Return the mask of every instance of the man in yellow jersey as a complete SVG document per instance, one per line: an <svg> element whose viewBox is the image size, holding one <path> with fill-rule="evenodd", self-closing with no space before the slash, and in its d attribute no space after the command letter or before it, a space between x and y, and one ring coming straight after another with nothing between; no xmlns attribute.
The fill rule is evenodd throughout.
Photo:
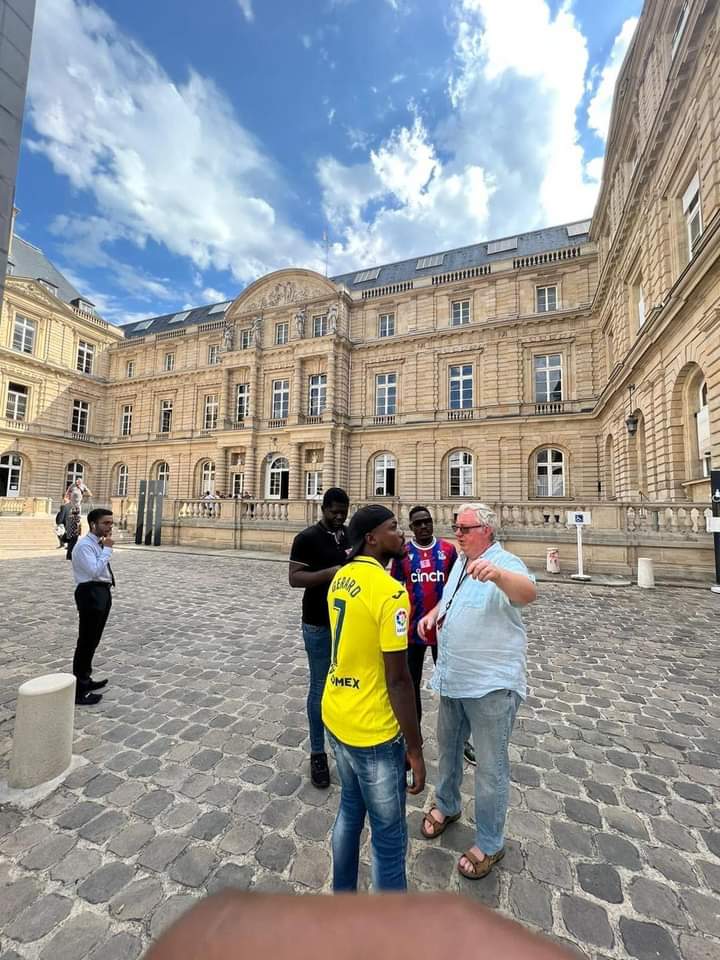
<svg viewBox="0 0 720 960"><path fill-rule="evenodd" d="M408 591L384 570L390 560L404 556L404 537L392 512L379 504L358 509L348 529L349 560L332 579L328 593L332 645L331 662L322 702L322 716L334 751L341 784L341 801L332 836L334 892L357 890L360 836L367 812L370 821L374 890L405 890L407 886L405 865L407 841L405 791L416 794L424 790L425 772L412 682L407 663Z"/></svg>

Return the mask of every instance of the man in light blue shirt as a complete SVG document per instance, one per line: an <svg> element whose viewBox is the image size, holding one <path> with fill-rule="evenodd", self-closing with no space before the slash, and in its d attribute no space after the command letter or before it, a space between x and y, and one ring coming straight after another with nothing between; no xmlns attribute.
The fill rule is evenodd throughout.
<svg viewBox="0 0 720 960"><path fill-rule="evenodd" d="M436 626L438 634L438 661L430 684L440 695L438 726L439 779L436 790L436 805L425 816L420 830L426 839L435 839L460 816L464 742L471 731L476 754L475 783L476 844L459 859L458 871L470 880L485 877L504 854L504 829L509 793L509 766L508 745L519 703L526 695L526 634L519 608L536 599L535 581L522 561L495 542L497 517L486 504L476 503L461 506L454 527L461 553L452 570L439 604L419 624L420 635Z"/></svg>
<svg viewBox="0 0 720 960"><path fill-rule="evenodd" d="M111 567L113 514L109 509L97 508L88 513L89 533L77 541L72 556L72 568L76 585L75 599L79 615L79 631L73 662L73 673L76 678L76 690L75 703L83 705L95 705L103 698L96 691L106 686L107 679L95 681L92 677L92 662L112 606L111 588L115 583Z"/></svg>

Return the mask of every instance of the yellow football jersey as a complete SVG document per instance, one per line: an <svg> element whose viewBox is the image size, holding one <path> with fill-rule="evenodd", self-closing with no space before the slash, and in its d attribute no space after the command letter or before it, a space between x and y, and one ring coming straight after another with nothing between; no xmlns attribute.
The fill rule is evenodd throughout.
<svg viewBox="0 0 720 960"><path fill-rule="evenodd" d="M406 650L409 615L409 599L406 589L383 569L379 562L367 556L360 556L342 567L330 584L328 600L332 642L331 664L322 700L322 714L325 725L336 738L349 746L364 747L374 746L392 739L399 733L399 726L391 706L386 683L383 653Z"/></svg>

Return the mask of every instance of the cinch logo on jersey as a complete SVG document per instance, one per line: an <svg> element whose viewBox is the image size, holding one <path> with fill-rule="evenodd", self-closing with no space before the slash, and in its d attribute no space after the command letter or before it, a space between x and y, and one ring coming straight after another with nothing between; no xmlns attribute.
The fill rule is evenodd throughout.
<svg viewBox="0 0 720 960"><path fill-rule="evenodd" d="M445 583L445 576L444 572L439 570L427 572L419 571L412 571L410 578L411 582L416 583L430 582L435 583Z"/></svg>

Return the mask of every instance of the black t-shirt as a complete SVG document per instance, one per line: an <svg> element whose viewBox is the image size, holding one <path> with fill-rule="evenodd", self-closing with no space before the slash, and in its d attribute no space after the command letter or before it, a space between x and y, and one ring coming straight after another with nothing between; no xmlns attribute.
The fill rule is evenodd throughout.
<svg viewBox="0 0 720 960"><path fill-rule="evenodd" d="M304 564L307 572L314 572L341 565L346 559L346 528L341 528L338 538L319 522L304 530L295 537L291 550L290 559ZM329 627L330 622L327 606L327 595L330 582L320 586L305 588L302 603L302 621L309 624Z"/></svg>

